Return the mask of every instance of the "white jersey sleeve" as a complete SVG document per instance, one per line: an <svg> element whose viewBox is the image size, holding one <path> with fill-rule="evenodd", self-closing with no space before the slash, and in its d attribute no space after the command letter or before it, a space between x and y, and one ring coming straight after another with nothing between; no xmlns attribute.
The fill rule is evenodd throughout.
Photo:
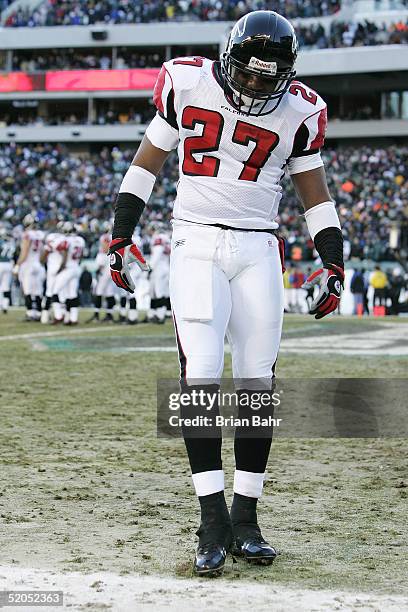
<svg viewBox="0 0 408 612"><path fill-rule="evenodd" d="M320 155L320 150L324 143L327 124L327 107L325 102L315 91L298 81L294 81L291 85L290 90L290 95L291 106L303 116L295 135L292 150L287 165L290 174L295 174L316 168L322 166L323 162Z"/></svg>
<svg viewBox="0 0 408 612"><path fill-rule="evenodd" d="M157 114L146 130L146 135L154 146L163 150L168 151L177 148L179 141L179 128L177 120L176 104L179 99L178 93L183 90L197 86L199 75L197 68L197 61L201 58L177 58L163 64L156 82L153 94L153 100L157 110Z"/></svg>

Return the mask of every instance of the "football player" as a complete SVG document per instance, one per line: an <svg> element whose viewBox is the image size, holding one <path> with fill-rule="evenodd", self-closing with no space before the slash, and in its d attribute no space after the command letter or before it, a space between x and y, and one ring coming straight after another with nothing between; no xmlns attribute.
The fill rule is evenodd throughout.
<svg viewBox="0 0 408 612"><path fill-rule="evenodd" d="M169 291L169 257L171 249L171 244L169 236L165 233L163 227L158 227L156 231L153 227L152 229L149 265L151 269L149 277L150 295L150 307L148 313L148 321L153 323L164 324L166 315L167 306Z"/></svg>
<svg viewBox="0 0 408 612"><path fill-rule="evenodd" d="M115 305L115 288L112 282L110 274L109 261L106 256L109 250L109 245L112 237L109 231L110 227L108 223L105 224L105 232L100 236L98 253L96 257L97 273L97 279L95 293L93 297L94 305L94 313L87 321L87 323L95 322L100 322L100 313L102 306L102 301L104 297L106 301L106 312L105 316L101 321L105 323L114 322L113 313Z"/></svg>
<svg viewBox="0 0 408 612"><path fill-rule="evenodd" d="M122 288L115 287L118 293L119 301L119 318L116 322L124 324L135 325L139 323L139 315L135 293L131 294L126 290ZM134 265L131 266L132 272L132 276L133 282L137 285L142 278L143 274L144 274L139 267ZM142 251L143 247L141 238L139 234L135 232L132 238L133 243ZM106 264L106 257L105 262Z"/></svg>
<svg viewBox="0 0 408 612"><path fill-rule="evenodd" d="M44 237L44 232L37 227L38 221L34 215L29 214L24 217L23 221L24 231L22 235L20 250L20 254L13 271L17 275L24 295L26 308L26 321L39 321L41 316L41 300L43 293L43 286L45 275L45 271L40 261L40 258L43 247Z"/></svg>
<svg viewBox="0 0 408 612"><path fill-rule="evenodd" d="M41 323L45 324L49 323L49 314L52 303L61 303L54 290L55 280L57 274L61 267L63 258L63 254L66 249L66 240L62 231L64 224L63 220L57 224L57 232L51 232L46 236L44 249L41 258L41 263L46 265L47 269L46 276L46 283L45 302L42 309L41 316ZM58 317L54 320L58 323ZM57 313L60 317L62 313Z"/></svg>
<svg viewBox="0 0 408 612"><path fill-rule="evenodd" d="M7 314L11 299L12 273L14 261L14 257L16 248L15 242L5 226L1 226L0 229L0 307L3 313Z"/></svg>
<svg viewBox="0 0 408 612"><path fill-rule="evenodd" d="M122 182L116 202L110 264L112 277L119 286L134 291L128 263L136 261L143 270L147 265L131 237L169 151L178 147L180 177L173 212L173 230L170 269L170 294L180 358L182 388L191 392L198 387L217 392L223 368L225 334L231 346L234 379L237 390L239 415L248 413L247 407L260 389L271 392L281 334L283 311L283 290L280 241L276 219L282 192L280 182L287 169L303 206L306 224L323 264L307 281L320 289L309 310L318 320L337 308L343 283L343 241L337 212L328 190L320 150L324 141L326 122L326 104L317 93L295 78L297 42L292 24L273 11L255 11L242 17L233 28L220 62L200 57L186 57L164 62L153 93L157 112ZM236 428L234 448L235 457L234 496L230 511L224 499L224 476L221 459L221 428L213 428L211 436L182 427L194 485L202 511L198 547L194 563L195 573L208 576L221 574L229 549L255 564L270 564L277 553L263 537L257 520L257 502L261 495L272 438L272 426L256 431L246 428L244 424ZM180 408L181 419L195 414L190 407ZM262 413L271 415L270 405Z"/></svg>
<svg viewBox="0 0 408 612"><path fill-rule="evenodd" d="M54 286L54 291L58 298L58 302L55 302L56 312L56 318L58 312L58 321L63 315L64 325L77 325L79 316L79 301L78 288L81 271L80 263L85 249L85 242L83 238L77 234L77 230L74 224L68 221L63 224L63 231L65 238L63 251L63 256L60 268L56 276Z"/></svg>

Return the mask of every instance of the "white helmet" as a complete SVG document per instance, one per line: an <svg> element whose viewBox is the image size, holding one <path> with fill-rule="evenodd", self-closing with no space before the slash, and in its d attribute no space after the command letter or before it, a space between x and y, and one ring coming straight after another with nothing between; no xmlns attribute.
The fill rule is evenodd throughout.
<svg viewBox="0 0 408 612"><path fill-rule="evenodd" d="M29 227L33 225L37 222L37 218L32 214L28 214L23 218L23 222L22 222L24 227Z"/></svg>
<svg viewBox="0 0 408 612"><path fill-rule="evenodd" d="M73 232L74 230L74 225L72 222L68 221L67 221L63 223L63 225L62 230L64 234L69 234Z"/></svg>

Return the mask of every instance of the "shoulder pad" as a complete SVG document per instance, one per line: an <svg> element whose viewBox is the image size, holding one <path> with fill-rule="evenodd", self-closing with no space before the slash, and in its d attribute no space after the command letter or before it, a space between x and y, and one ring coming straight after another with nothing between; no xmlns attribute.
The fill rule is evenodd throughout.
<svg viewBox="0 0 408 612"><path fill-rule="evenodd" d="M173 59L164 63L163 67L169 75L171 79L174 92L191 89L198 85L203 69L207 67L208 63L212 63L207 58L193 56L195 57L181 57Z"/></svg>
<svg viewBox="0 0 408 612"><path fill-rule="evenodd" d="M288 102L292 109L305 116L309 116L320 111L326 107L325 101L311 88L300 81L296 80L291 83L287 93Z"/></svg>

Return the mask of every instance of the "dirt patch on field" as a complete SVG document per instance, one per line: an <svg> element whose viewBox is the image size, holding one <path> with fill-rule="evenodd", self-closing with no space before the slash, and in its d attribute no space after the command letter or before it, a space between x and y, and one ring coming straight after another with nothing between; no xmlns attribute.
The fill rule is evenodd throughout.
<svg viewBox="0 0 408 612"><path fill-rule="evenodd" d="M2 365L0 454L0 565L22 569L40 568L61 573L106 572L124 577L155 575L189 584L198 523L198 509L182 440L157 440L155 404L156 380L178 375L175 355L166 353L117 355L106 351L32 351L28 340L8 341L0 343ZM277 439L273 446L264 495L260 503L260 519L265 536L278 548L280 554L272 568L253 568L240 563L228 566L223 583L226 589L243 581L302 589L403 594L406 587L406 504L407 500L406 441L397 439L305 440ZM335 371L344 376L384 374L384 358L349 358L299 354L279 359L280 371L286 376L330 376ZM233 467L232 440L224 441L227 496L231 498ZM407 359L387 361L388 375L406 376ZM166 336L172 332L169 324L160 333ZM232 367L227 359L226 372Z"/></svg>

